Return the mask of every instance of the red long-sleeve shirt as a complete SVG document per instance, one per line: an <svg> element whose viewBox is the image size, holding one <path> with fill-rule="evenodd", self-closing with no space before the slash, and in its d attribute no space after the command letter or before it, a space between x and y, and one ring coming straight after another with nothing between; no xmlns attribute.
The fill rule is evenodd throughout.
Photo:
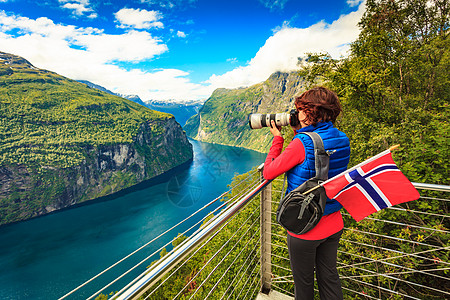
<svg viewBox="0 0 450 300"><path fill-rule="evenodd" d="M297 138L290 142L290 143L282 153L284 138L280 136L275 136L273 140L272 145L266 158L264 166L263 175L265 179L274 179L299 164L303 163L305 156L305 149L303 144L300 139ZM306 240L318 240L326 238L334 234L343 229L343 220L340 211L338 211L333 213L323 216L316 226L305 234L299 235L287 231L292 236Z"/></svg>

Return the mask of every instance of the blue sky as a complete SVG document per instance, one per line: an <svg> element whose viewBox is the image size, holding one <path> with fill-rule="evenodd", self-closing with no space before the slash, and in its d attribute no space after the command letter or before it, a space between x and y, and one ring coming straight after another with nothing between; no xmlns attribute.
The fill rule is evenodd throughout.
<svg viewBox="0 0 450 300"><path fill-rule="evenodd" d="M217 88L233 88L255 84L265 80L275 71L291 71L297 68L298 57L304 56L306 52L328 52L334 57L345 56L349 43L355 40L359 32L357 24L364 11L364 4L359 0L328 0L324 1L280 0L138 0L130 1L108 0L47 0L41 1L19 0L0 0L0 51L23 56L37 67L47 69L76 80L88 80L119 93L139 95L143 100L166 100L173 99L179 101L205 99Z"/></svg>

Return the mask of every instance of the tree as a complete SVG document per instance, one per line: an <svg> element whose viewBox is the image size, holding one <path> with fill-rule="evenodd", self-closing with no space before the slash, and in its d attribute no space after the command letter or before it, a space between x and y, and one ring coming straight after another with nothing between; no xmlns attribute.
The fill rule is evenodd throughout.
<svg viewBox="0 0 450 300"><path fill-rule="evenodd" d="M361 28L360 36L351 46L350 57L340 60L334 60L326 54L311 54L305 67L300 73L314 83L324 83L336 91L340 97L344 108L344 116L338 124L349 136L352 144L352 165L398 142L403 148L396 157L401 168L411 180L448 184L447 172L449 148L448 137L450 133L448 101L450 97L450 88L448 70L450 66L450 51L448 35L450 6L448 1L404 0L368 0L367 9L359 24Z"/></svg>
<svg viewBox="0 0 450 300"><path fill-rule="evenodd" d="M349 57L342 60L334 60L326 54L311 54L307 66L300 72L314 83L325 84L337 92L344 107L344 114L338 125L350 138L352 151L351 164L356 164L396 143L401 145L400 150L394 153L394 159L408 178L413 181L448 185L449 161L450 112L449 107L450 92L449 87L450 51L448 35L450 5L448 1L436 0L368 0L366 12L360 22L361 32L358 38L352 45ZM365 232L383 235L388 232L396 238L425 243L441 247L448 246L449 234L428 234L408 227L400 228L386 223L367 220L357 224L347 217L346 226L357 231L347 230L343 237L344 252L354 253L367 257L389 257L391 251L401 251L405 253L413 253L428 249L381 238L373 238ZM409 211L400 213L393 210L386 210L375 215L376 219L391 220L439 230L448 231L448 224L440 215L448 215L448 206L445 201L437 201L432 198L400 205L405 209L415 211L427 211L436 215L421 216ZM432 292L418 291L399 282L388 281L409 294L421 293L418 297L433 299ZM392 260L401 266L422 266L428 262L412 258L408 260ZM416 274L410 279L419 284L428 283L429 277ZM442 289L446 282L436 279L431 284L437 290ZM366 278L374 285L380 284L385 278ZM342 254L339 261L345 263L354 259ZM354 241L379 247L355 246ZM360 272L350 268L346 272ZM429 262L433 256L427 256ZM442 256L443 261L449 257ZM395 269L383 271L388 273ZM375 295L383 298L388 296ZM387 251L379 249L392 249Z"/></svg>

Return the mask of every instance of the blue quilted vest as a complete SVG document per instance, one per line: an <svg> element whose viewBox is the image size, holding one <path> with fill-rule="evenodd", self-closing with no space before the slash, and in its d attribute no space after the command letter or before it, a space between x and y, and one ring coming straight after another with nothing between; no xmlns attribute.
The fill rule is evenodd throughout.
<svg viewBox="0 0 450 300"><path fill-rule="evenodd" d="M313 142L309 136L299 133L302 132L311 132L313 131L319 134L323 141L325 150L328 151L335 151L330 156L328 178L330 178L346 170L349 162L350 154L350 149L349 140L345 134L334 127L332 122L321 122L314 126L310 125L306 127L299 129L294 137L300 139L305 148L305 159L303 163L298 165L287 172L287 180L288 184L287 189L287 194L291 191L309 179L315 176L315 169L314 146ZM341 209L342 205L334 199L328 199L326 203L324 214L325 215L335 212Z"/></svg>

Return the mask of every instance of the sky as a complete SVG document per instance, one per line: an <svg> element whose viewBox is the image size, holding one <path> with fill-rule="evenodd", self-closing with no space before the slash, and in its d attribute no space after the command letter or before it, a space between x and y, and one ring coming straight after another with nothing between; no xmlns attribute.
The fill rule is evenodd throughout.
<svg viewBox="0 0 450 300"><path fill-rule="evenodd" d="M299 59L309 52L326 52L336 59L348 55L349 44L357 38L359 33L358 23L364 12L365 6L363 0L119 0L0 0L0 51L24 57L36 67L52 71L75 80L87 80L120 94L137 95L144 101L152 100L169 101L206 100L216 88L236 88L250 86L264 81L275 71L287 72L297 70Z"/></svg>

